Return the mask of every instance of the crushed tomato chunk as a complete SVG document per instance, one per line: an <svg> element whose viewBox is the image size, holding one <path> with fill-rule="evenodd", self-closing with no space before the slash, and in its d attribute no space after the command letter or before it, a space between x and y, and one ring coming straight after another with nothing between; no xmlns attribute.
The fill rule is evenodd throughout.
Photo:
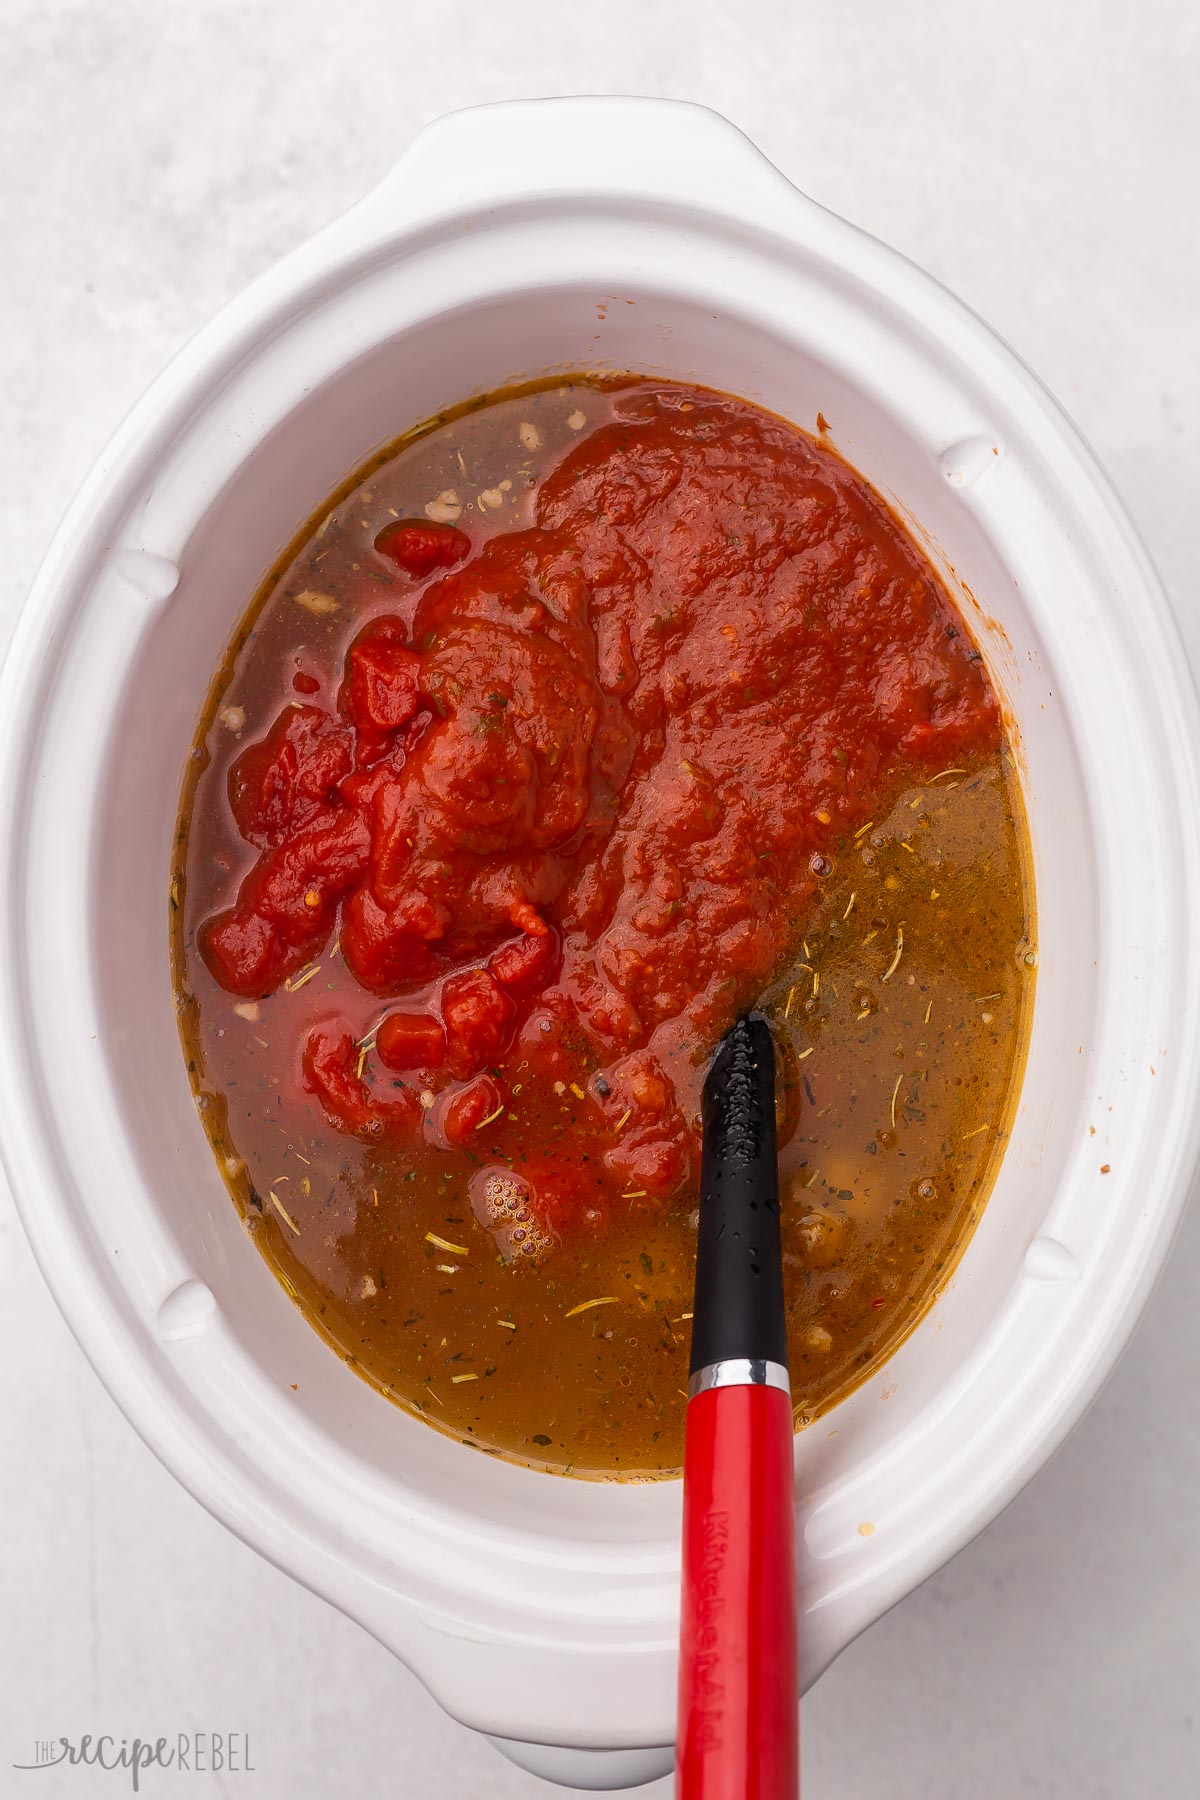
<svg viewBox="0 0 1200 1800"><path fill-rule="evenodd" d="M469 553L471 545L467 534L447 523L412 520L400 520L382 529L375 539L375 550L414 579L422 579L438 568L450 567L463 560Z"/></svg>

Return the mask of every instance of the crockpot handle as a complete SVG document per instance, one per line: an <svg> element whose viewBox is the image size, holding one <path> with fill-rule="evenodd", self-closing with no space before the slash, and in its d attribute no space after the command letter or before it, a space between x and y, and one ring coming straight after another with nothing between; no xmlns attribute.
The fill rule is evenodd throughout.
<svg viewBox="0 0 1200 1800"><path fill-rule="evenodd" d="M489 104L448 114L423 127L395 166L360 205L386 212L402 209L405 222L565 194L700 206L769 227L785 229L798 206L818 209L785 178L738 128L716 111L690 102L629 97L578 97Z"/></svg>

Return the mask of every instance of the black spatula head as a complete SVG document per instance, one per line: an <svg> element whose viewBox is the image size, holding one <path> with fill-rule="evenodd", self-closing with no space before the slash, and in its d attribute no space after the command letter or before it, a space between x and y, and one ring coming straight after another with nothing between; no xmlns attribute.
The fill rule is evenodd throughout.
<svg viewBox="0 0 1200 1800"><path fill-rule="evenodd" d="M733 1359L761 1360L787 1366L787 1347L782 1275L775 1112L775 1055L769 1028L760 1014L742 1016L721 1042L704 1086L702 1105L703 1140L695 1296L691 1351L691 1373Z"/></svg>

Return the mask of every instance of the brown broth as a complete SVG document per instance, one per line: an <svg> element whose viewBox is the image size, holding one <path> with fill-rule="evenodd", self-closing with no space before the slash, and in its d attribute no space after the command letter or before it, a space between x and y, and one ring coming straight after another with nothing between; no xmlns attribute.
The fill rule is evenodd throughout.
<svg viewBox="0 0 1200 1800"><path fill-rule="evenodd" d="M354 1368L390 1398L468 1444L552 1471L606 1477L671 1474L681 1463L694 1250L694 1197L664 1213L632 1198L604 1238L567 1241L541 1266L505 1264L474 1216L466 1182L477 1158L420 1143L389 1152L331 1130L315 1100L297 1096L280 1071L335 989L344 1003L346 981L333 943L315 968L260 1002L240 1002L216 985L195 948L196 929L251 863L224 804L229 763L272 722L296 668L333 674L349 630L345 613L312 611L295 598L370 579L364 549L391 516L420 515L433 497L452 492L469 510L474 541L520 523L537 482L578 436L609 416L611 385L580 380L505 393L435 421L378 456L303 533L259 593L219 672L204 712L182 798L172 885L172 950L183 1041L203 1122L235 1202L261 1254L312 1323ZM814 1420L892 1354L943 1285L987 1197L1015 1103L1033 993L1032 895L1020 792L1007 746L913 786L911 769L882 779L875 821L844 844L800 921L793 964L762 996L783 1053L788 1138L782 1150L783 1232L796 1421ZM521 1083L515 1063L501 1068L528 1141L569 1146L583 1088L537 1091ZM361 1034L367 1040L382 1003L361 992Z"/></svg>

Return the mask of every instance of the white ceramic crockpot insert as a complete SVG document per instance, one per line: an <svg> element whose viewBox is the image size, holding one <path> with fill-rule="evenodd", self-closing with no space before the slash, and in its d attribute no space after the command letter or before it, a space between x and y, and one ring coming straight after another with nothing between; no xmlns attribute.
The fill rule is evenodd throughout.
<svg viewBox="0 0 1200 1800"><path fill-rule="evenodd" d="M1048 395L986 327L924 274L795 191L733 128L712 113L670 102L594 99L512 104L457 115L426 129L379 188L240 297L169 367L106 450L55 541L17 631L0 690L0 1083L5 1158L40 1264L87 1353L136 1427L190 1490L249 1543L359 1621L410 1665L449 1711L547 1772L602 1786L657 1773L673 1733L679 1487L600 1485L550 1478L477 1455L379 1400L313 1334L248 1245L196 1119L177 1039L167 955L167 874L180 777L210 673L265 568L346 472L399 431L476 390L580 365L652 371L739 393L811 428L820 408L840 449L915 522L963 599L1018 731L1036 860L1040 962L1031 1054L1014 1131L993 1196L951 1287L884 1371L796 1441L796 1490L803 1545L802 1667L807 1685L856 1634L994 1517L1076 1420L1124 1342L1166 1251L1196 1152L1197 728L1182 653L1154 575L1108 483ZM610 1753L564 1760L533 1745Z"/></svg>

